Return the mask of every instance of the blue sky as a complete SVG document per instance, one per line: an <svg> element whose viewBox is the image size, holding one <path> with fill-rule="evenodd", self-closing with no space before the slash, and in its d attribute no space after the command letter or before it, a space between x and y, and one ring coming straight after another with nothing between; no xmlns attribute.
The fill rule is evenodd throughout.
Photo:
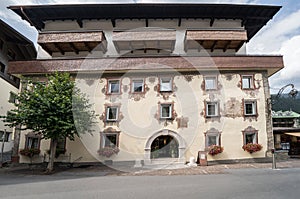
<svg viewBox="0 0 300 199"><path fill-rule="evenodd" d="M209 0L186 0L188 1L179 0L103 0L99 1L95 0L63 0L65 1L57 0L45 0L41 1L37 0L2 0L0 3L0 18L30 39L36 43L37 37L37 31L25 21L9 10L6 7L10 5L21 5L44 4L54 4L91 3L135 3L133 2L142 3L153 3L160 2L169 3L173 2L182 3L184 2L189 3L235 3L258 4L279 5L283 7L275 17L260 31L257 34L247 45L248 54L273 54L277 55L280 54L284 56L285 68L270 78L271 93L277 93L280 88L289 83L295 84L296 88L300 91L300 65L299 61L300 57L300 1L292 0Z"/></svg>

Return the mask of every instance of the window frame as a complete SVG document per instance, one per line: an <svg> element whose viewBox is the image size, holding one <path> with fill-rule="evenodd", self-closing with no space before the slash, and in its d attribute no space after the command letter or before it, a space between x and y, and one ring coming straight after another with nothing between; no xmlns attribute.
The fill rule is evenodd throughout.
<svg viewBox="0 0 300 199"><path fill-rule="evenodd" d="M204 77L204 90L207 91L212 91L217 90L218 86L218 76L216 75L207 75L205 76ZM214 82L213 88L209 88L207 87L208 85L207 79L214 79L213 84Z"/></svg>
<svg viewBox="0 0 300 199"><path fill-rule="evenodd" d="M249 75L245 74L246 75L241 75L241 89L246 90L251 90L255 88L254 85L254 75L250 75L249 73ZM249 87L244 87L244 78L247 78L248 76L248 80L249 80L251 81L247 83L249 83Z"/></svg>
<svg viewBox="0 0 300 199"><path fill-rule="evenodd" d="M217 101L205 101L205 117L207 118L211 118L220 117L220 111L219 102ZM215 113L217 114L213 115L209 115L208 113L209 111L207 110L209 110L208 106L211 105L214 104Z"/></svg>
<svg viewBox="0 0 300 199"><path fill-rule="evenodd" d="M8 142L11 140L9 139L12 132L8 132L6 131L7 132L4 131L2 130L0 130L0 134L1 132L0 137L0 142L3 142L3 139L2 139L4 135L4 133L5 132L5 137L4 138L4 142Z"/></svg>
<svg viewBox="0 0 300 199"><path fill-rule="evenodd" d="M161 93L168 92L173 92L173 78L171 77L160 77L159 80L159 92L163 92ZM168 79L169 81L168 80L169 84L168 82L169 89L165 90L162 90L163 87L162 86L163 83L161 82L165 79Z"/></svg>
<svg viewBox="0 0 300 199"><path fill-rule="evenodd" d="M100 148L103 148L108 147L112 148L114 147L106 146L105 147L106 135L116 135L116 143L115 147L118 148L119 148L119 147L120 131L118 131L110 127L109 128L105 130L102 132L100 132L101 137L100 142Z"/></svg>
<svg viewBox="0 0 300 199"><path fill-rule="evenodd" d="M243 103L243 115L246 117L257 117L257 101L255 100L244 100ZM247 109L246 104L252 104L252 112L251 114L247 113L249 114L246 113Z"/></svg>
<svg viewBox="0 0 300 199"><path fill-rule="evenodd" d="M115 122L119 120L119 106L115 105L113 105L109 106L111 105L107 106L106 107L105 115L106 121L111 122ZM110 119L109 116L109 110L113 108L114 109L116 109L116 118L114 119Z"/></svg>
<svg viewBox="0 0 300 199"><path fill-rule="evenodd" d="M161 103L160 106L160 119L172 119L173 117L173 104L171 103ZM168 106L169 108L169 117L163 117L163 107L167 107Z"/></svg>
<svg viewBox="0 0 300 199"><path fill-rule="evenodd" d="M41 136L34 133L27 133L29 134L25 135L25 147L23 148L27 149L40 149ZM32 147L32 146L29 148L29 139L37 139L37 147Z"/></svg>
<svg viewBox="0 0 300 199"><path fill-rule="evenodd" d="M141 78L133 78L135 79L131 79L131 93L137 94L142 93L146 92L145 91L145 79ZM135 82L136 81L142 81L142 91L135 91L135 86L134 88Z"/></svg>
<svg viewBox="0 0 300 199"><path fill-rule="evenodd" d="M117 95L121 94L121 79L108 79L107 82L107 94L110 95ZM118 92L112 92L111 82L118 82L119 86L118 84Z"/></svg>
<svg viewBox="0 0 300 199"><path fill-rule="evenodd" d="M205 132L204 131L205 139L205 145L206 149L207 149L211 146L213 145L209 145L209 137L211 137L215 136L216 138L216 144L214 145L221 146L221 133L223 132L216 130L218 129L212 128L211 129Z"/></svg>
<svg viewBox="0 0 300 199"><path fill-rule="evenodd" d="M251 134L255 134L253 135L255 136L253 141L252 143L258 144L258 130L257 130L254 128L250 126L249 126L244 130L242 131L243 139L243 145L247 144L246 141L247 141L246 136Z"/></svg>

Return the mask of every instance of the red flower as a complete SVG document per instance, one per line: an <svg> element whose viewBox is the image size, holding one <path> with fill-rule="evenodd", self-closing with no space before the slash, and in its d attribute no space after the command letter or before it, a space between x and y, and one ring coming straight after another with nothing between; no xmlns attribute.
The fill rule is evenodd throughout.
<svg viewBox="0 0 300 199"><path fill-rule="evenodd" d="M109 158L110 157L114 154L118 154L119 150L119 148L113 147L115 148L109 147L105 147L100 149L99 148L98 153L101 157L102 156Z"/></svg>
<svg viewBox="0 0 300 199"><path fill-rule="evenodd" d="M254 143L249 143L242 146L243 150L248 152L251 153L259 151L263 148L262 145Z"/></svg>
<svg viewBox="0 0 300 199"><path fill-rule="evenodd" d="M208 152L209 154L213 156L223 152L224 148L220 146L216 145L211 145L210 147L209 145Z"/></svg>

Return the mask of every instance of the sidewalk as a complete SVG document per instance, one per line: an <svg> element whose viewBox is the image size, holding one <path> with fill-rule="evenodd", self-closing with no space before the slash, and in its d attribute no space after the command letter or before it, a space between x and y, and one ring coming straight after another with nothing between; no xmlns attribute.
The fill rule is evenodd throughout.
<svg viewBox="0 0 300 199"><path fill-rule="evenodd" d="M221 174L229 173L229 169L245 169L249 168L254 169L267 168L272 169L272 163L236 163L234 164L222 164L207 166L200 166L192 167L184 166L183 168L175 169L154 169L150 170L139 168L132 169L128 172L128 168L112 168L105 166L90 166L86 167L66 168L60 168L56 169L52 175L67 176L144 176L142 175L150 176L154 176L161 175L159 176L178 175L198 175ZM28 175L45 175L43 169L39 168L31 168L27 165L21 165L14 167L8 167L0 168L0 175L5 174ZM300 168L300 159L289 159L288 161L280 162L276 162L277 169Z"/></svg>

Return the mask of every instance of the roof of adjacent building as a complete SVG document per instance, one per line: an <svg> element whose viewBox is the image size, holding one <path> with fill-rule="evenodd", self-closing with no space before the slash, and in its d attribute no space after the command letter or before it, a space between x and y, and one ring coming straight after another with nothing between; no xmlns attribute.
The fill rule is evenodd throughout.
<svg viewBox="0 0 300 199"><path fill-rule="evenodd" d="M33 42L21 34L13 28L6 23L0 19L0 32L2 36L3 38L4 36L4 41L2 42L6 42L9 47L16 47L18 55L20 55L17 57L21 57L17 60L31 60L36 58L37 54L37 52L33 43Z"/></svg>
<svg viewBox="0 0 300 199"><path fill-rule="evenodd" d="M78 24L82 27L82 20L97 19L104 19L111 20L112 24L115 25L115 20L120 19L178 19L178 26L181 26L181 19L210 19L210 24L212 25L216 19L237 19L242 20L241 26L244 26L247 31L248 41L280 10L281 6L257 5L233 4L170 4L161 4L150 3L146 4L83 4L61 5L26 5L10 6L9 8L15 12L39 30L43 29L47 20L76 20Z"/></svg>
<svg viewBox="0 0 300 199"><path fill-rule="evenodd" d="M279 110L281 111L272 111L272 118L299 118L300 116L300 114L290 110L291 111L283 111Z"/></svg>

